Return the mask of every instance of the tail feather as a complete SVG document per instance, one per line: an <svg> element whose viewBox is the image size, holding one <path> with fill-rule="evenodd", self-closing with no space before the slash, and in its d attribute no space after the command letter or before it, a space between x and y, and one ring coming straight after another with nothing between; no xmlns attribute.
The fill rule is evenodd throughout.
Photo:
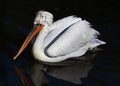
<svg viewBox="0 0 120 86"><path fill-rule="evenodd" d="M90 49L92 49L100 45L103 45L107 43L98 39L94 39L90 44Z"/></svg>

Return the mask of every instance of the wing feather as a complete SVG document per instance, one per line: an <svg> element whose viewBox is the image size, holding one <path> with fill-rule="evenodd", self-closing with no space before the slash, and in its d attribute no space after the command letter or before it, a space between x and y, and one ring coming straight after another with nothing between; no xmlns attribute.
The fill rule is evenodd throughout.
<svg viewBox="0 0 120 86"><path fill-rule="evenodd" d="M63 20L58 21L53 25L55 29L51 32L49 34L46 38L45 42L48 43L45 47L47 48L45 50L47 54L48 55L52 57L60 56L64 56L72 53L77 51L77 50L81 48L91 41L91 40L96 38L98 36L96 35L100 33L90 27L90 25L87 21L83 20L83 21L78 18L72 17L70 21L70 18L69 21L66 21L66 19L61 19ZM77 20L73 22L72 22L73 20ZM56 37L56 41L55 39Z"/></svg>
<svg viewBox="0 0 120 86"><path fill-rule="evenodd" d="M79 22L77 21L81 21L81 18L78 18L74 16L70 16L66 17L55 22L54 22L50 28L51 30L48 35L47 35L45 39L43 47L44 46L45 47L46 46L56 37L65 29L74 23Z"/></svg>

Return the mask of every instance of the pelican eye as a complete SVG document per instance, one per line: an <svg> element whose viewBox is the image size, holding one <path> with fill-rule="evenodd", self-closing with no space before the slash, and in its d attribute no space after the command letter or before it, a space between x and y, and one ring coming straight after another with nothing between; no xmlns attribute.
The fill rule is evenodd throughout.
<svg viewBox="0 0 120 86"><path fill-rule="evenodd" d="M40 22L40 20L37 20L36 23L39 24Z"/></svg>

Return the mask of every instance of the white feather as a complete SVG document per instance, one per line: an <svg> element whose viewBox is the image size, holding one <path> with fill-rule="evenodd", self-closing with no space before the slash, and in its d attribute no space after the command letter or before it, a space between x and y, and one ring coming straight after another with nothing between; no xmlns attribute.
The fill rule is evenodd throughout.
<svg viewBox="0 0 120 86"><path fill-rule="evenodd" d="M45 26L41 32L39 33L38 38L37 38L33 48L33 53L36 59L48 62L57 62L62 61L69 58L81 56L86 53L88 49L93 49L93 48L98 46L102 44L104 44L106 43L97 39L97 35L99 35L99 32L93 29L87 21L83 20L80 18L72 16L67 17L62 19L55 22L50 26L51 25L47 25L48 23L50 24L52 23L50 21L46 21L47 23L45 23L45 21L46 18L43 17L52 18L47 16L52 16L50 15L45 15L45 14L43 11L39 14L43 16L38 18L43 21L44 21L39 23L43 23ZM67 27L67 29L63 34L63 32ZM39 20L37 19L36 19L37 21ZM54 38L58 37L57 38L57 39ZM60 36L58 35L61 34ZM47 20L49 20L48 18ZM54 43L53 41L54 39ZM45 51L47 52L44 52ZM51 58L52 57L54 58Z"/></svg>
<svg viewBox="0 0 120 86"><path fill-rule="evenodd" d="M73 16L69 16L69 17L64 18L57 21L52 24L50 28L49 26L50 31L51 29L52 31L48 33L46 38L45 39L44 46L48 45L51 41L65 29L74 23L79 22L77 21L81 21L81 18L78 18Z"/></svg>
<svg viewBox="0 0 120 86"><path fill-rule="evenodd" d="M94 40L96 39L98 34L100 33L90 27L89 23L87 21L83 20L84 21L80 20L76 22L73 22L76 24L74 24L68 28L68 30L59 37L61 38L59 38L48 48L47 53L48 55L52 57L63 56L73 53L77 51L81 48L86 46L86 49L87 47L86 52L88 48L89 49L93 49L91 48L95 47L94 42L96 43L95 40L93 43L93 39ZM50 33L46 38L46 40L48 40L54 36L56 36L56 34L54 33L55 34ZM59 29L61 30L61 28L60 28L57 26L56 25L56 29L55 29L51 32L57 32L55 31ZM90 45L90 43L94 46L88 46L88 44ZM72 19L70 20L73 20L75 19L75 17ZM97 47L99 45L97 42ZM57 22L58 24L60 23L58 22ZM52 37L50 36L51 34L52 36ZM63 18L62 21L64 20ZM69 18L68 16L67 18ZM51 40L53 40L52 38ZM91 41L92 40L92 43Z"/></svg>

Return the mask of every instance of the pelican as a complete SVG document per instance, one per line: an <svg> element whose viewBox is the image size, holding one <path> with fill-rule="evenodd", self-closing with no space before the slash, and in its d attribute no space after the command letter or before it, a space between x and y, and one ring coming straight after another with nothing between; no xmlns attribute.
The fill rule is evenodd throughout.
<svg viewBox="0 0 120 86"><path fill-rule="evenodd" d="M57 22L53 22L53 16L50 12L44 11L39 11L36 16L34 22L34 28L30 34L28 36L22 46L18 52L14 57L13 59L15 60L23 51L34 37L35 36L38 34L38 35L34 43L32 51L33 51L33 55L35 58L35 59L46 62L58 62L71 58L79 57L85 54L88 50L92 50L94 48L98 46L107 43L98 39L98 35L100 35L100 33L91 27L90 23L87 21L75 16L69 16L56 21Z"/></svg>

